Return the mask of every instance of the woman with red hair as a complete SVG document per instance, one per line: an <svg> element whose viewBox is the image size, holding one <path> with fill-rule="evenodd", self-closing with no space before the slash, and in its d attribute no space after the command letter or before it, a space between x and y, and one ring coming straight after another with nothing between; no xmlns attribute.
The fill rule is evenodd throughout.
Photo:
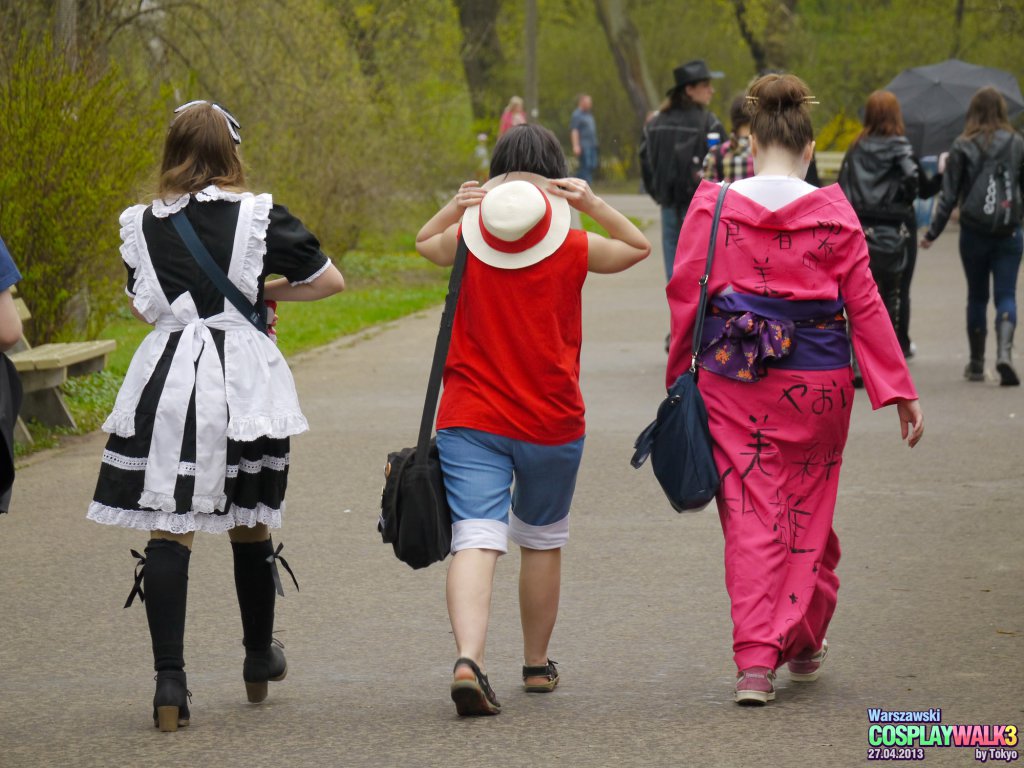
<svg viewBox="0 0 1024 768"><path fill-rule="evenodd" d="M868 243L871 271L905 354L909 357L910 349L906 326L909 320L909 284L916 258L914 199L919 195L927 197L937 192L940 179L929 180L915 157L905 132L900 105L895 95L888 91L875 91L869 97L865 106L864 127L845 157L839 175L839 183L858 216Z"/></svg>

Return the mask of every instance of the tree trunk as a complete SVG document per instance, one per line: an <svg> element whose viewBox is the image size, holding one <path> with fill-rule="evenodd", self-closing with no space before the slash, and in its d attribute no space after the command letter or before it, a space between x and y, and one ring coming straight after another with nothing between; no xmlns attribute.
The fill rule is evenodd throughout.
<svg viewBox="0 0 1024 768"><path fill-rule="evenodd" d="M524 104L526 113L530 121L536 121L539 117L539 97L537 63L537 43L538 19L537 0L525 0L525 27L524 31L525 49L525 69Z"/></svg>
<svg viewBox="0 0 1024 768"><path fill-rule="evenodd" d="M657 95L650 78L643 51L640 35L630 19L623 0L594 0L596 10L615 60L621 81L628 94L635 116L638 136L641 131L647 116L657 102Z"/></svg>
<svg viewBox="0 0 1024 768"><path fill-rule="evenodd" d="M463 43L460 54L469 88L474 119L493 117L493 105L489 104L490 94L504 62L504 58L497 30L497 18L500 10L501 0L455 0L463 35Z"/></svg>
<svg viewBox="0 0 1024 768"><path fill-rule="evenodd" d="M731 0L740 34L750 51L757 73L763 74L769 71L783 71L787 68L789 36L796 11L796 0L753 0L766 2L767 20L766 27L760 38L751 27L746 0Z"/></svg>
<svg viewBox="0 0 1024 768"><path fill-rule="evenodd" d="M965 4L964 0L957 0L955 9L954 26L954 40L952 50L950 54L950 58L958 58L960 54L961 43L965 8Z"/></svg>
<svg viewBox="0 0 1024 768"><path fill-rule="evenodd" d="M56 11L56 20L55 37L71 68L77 67L77 0L58 0Z"/></svg>

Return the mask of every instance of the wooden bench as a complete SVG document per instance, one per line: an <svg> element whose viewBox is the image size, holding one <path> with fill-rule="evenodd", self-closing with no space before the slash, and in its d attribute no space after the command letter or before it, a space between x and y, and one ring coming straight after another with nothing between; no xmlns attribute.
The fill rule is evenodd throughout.
<svg viewBox="0 0 1024 768"><path fill-rule="evenodd" d="M78 427L65 403L60 388L69 377L80 376L100 371L105 367L108 355L116 348L116 340L104 340L60 343L48 343L33 347L23 337L8 354L20 376L24 395L15 434L17 442L31 444L32 440L24 424L23 419L34 419L49 426ZM22 298L15 298L23 324L32 318Z"/></svg>
<svg viewBox="0 0 1024 768"><path fill-rule="evenodd" d="M837 180L843 157L845 156L845 152L839 151L824 151L815 153L815 161L819 177L821 181L830 183Z"/></svg>

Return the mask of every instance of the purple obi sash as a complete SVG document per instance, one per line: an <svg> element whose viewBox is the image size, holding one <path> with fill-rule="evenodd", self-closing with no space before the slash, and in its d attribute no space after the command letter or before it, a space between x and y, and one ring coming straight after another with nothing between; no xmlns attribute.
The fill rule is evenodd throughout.
<svg viewBox="0 0 1024 768"><path fill-rule="evenodd" d="M850 346L842 300L789 300L729 292L712 297L705 319L698 362L706 370L740 381L754 382L765 374L768 366L794 370L832 370L850 365Z"/></svg>

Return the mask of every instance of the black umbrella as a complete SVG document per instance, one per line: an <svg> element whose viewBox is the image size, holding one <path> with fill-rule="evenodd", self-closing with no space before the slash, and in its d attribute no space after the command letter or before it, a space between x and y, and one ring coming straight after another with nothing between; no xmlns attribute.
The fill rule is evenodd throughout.
<svg viewBox="0 0 1024 768"><path fill-rule="evenodd" d="M970 64L956 59L950 59L937 64L906 69L883 88L895 94L901 105L907 135L918 156L935 155L949 150L955 138L962 132L969 103L974 94L983 86L992 86L1001 92L1006 100L1011 118L1024 110L1024 100L1017 80L1009 73L998 69Z"/></svg>

